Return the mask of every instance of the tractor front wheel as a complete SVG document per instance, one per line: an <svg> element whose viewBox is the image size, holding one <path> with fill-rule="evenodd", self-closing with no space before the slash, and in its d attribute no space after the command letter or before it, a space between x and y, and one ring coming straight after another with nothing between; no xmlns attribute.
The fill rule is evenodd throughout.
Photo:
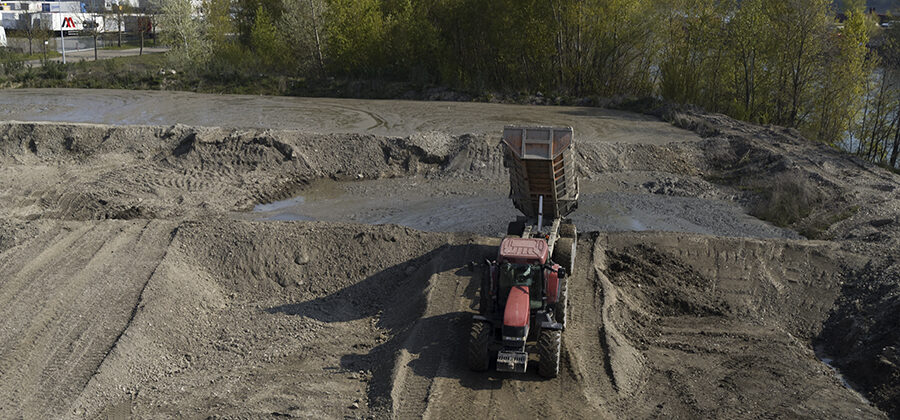
<svg viewBox="0 0 900 420"><path fill-rule="evenodd" d="M558 376L559 372L561 344L561 332L557 330L542 330L538 341L539 363L539 374L544 377L549 378L554 378Z"/></svg>
<svg viewBox="0 0 900 420"><path fill-rule="evenodd" d="M573 272L575 264L576 244L575 239L563 237L557 240L552 257L553 261L565 268L567 275L571 275Z"/></svg>
<svg viewBox="0 0 900 420"><path fill-rule="evenodd" d="M491 325L485 322L475 320L473 322L470 334L468 349L468 363L471 370L480 372L488 370L490 361L490 350L489 348L491 340Z"/></svg>

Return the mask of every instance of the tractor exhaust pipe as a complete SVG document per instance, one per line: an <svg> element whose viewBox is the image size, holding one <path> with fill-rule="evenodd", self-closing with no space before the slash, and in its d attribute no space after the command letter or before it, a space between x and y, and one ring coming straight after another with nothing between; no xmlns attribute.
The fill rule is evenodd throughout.
<svg viewBox="0 0 900 420"><path fill-rule="evenodd" d="M543 196L542 194L539 198L538 219L537 225L538 227L538 231L542 230L543 214Z"/></svg>

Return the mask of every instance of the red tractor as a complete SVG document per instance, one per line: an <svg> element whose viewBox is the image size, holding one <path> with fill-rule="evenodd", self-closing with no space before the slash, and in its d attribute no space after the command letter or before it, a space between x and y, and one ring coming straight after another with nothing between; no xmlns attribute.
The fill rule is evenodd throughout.
<svg viewBox="0 0 900 420"><path fill-rule="evenodd" d="M494 351L497 371L525 373L530 354L538 354L538 373L546 378L558 376L562 334L566 324L567 298L567 276L573 271L577 237L575 226L562 218L577 207L577 179L574 175L572 129L543 127L506 127L502 141L506 146L505 165L510 168L511 196L516 206L525 215L509 225L506 237L501 243L496 261L488 261L480 283L479 314L474 316L468 349L468 359L471 370L488 371ZM545 210L551 222L544 227Z"/></svg>

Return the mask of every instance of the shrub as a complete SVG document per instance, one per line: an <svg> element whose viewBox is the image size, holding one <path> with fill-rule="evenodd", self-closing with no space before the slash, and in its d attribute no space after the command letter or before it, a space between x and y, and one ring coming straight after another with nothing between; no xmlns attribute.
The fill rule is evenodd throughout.
<svg viewBox="0 0 900 420"><path fill-rule="evenodd" d="M780 173L760 188L762 197L751 213L758 218L769 221L778 226L785 227L792 225L808 217L817 206L821 203L823 198L818 188L806 178L788 173Z"/></svg>

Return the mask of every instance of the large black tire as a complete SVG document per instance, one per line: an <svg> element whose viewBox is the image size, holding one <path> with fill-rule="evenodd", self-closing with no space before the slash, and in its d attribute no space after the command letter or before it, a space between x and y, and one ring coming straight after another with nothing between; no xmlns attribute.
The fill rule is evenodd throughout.
<svg viewBox="0 0 900 420"><path fill-rule="evenodd" d="M521 237L525 230L525 222L521 221L515 221L508 224L507 232L507 236Z"/></svg>
<svg viewBox="0 0 900 420"><path fill-rule="evenodd" d="M488 370L490 361L490 356L491 328L490 324L476 320L474 320L471 329L468 347L468 363L471 370L481 372Z"/></svg>
<svg viewBox="0 0 900 420"><path fill-rule="evenodd" d="M549 378L554 378L558 376L560 363L561 339L561 332L554 330L542 330L538 341L539 363L539 374L544 377Z"/></svg>
<svg viewBox="0 0 900 420"><path fill-rule="evenodd" d="M575 264L576 243L575 239L563 237L558 239L555 245L552 258L554 262L565 268L567 275L572 275Z"/></svg>
<svg viewBox="0 0 900 420"><path fill-rule="evenodd" d="M564 277L559 280L559 293L557 301L554 308L554 318L556 322L562 324L565 328L567 316L567 311L568 291L567 289L568 277Z"/></svg>

